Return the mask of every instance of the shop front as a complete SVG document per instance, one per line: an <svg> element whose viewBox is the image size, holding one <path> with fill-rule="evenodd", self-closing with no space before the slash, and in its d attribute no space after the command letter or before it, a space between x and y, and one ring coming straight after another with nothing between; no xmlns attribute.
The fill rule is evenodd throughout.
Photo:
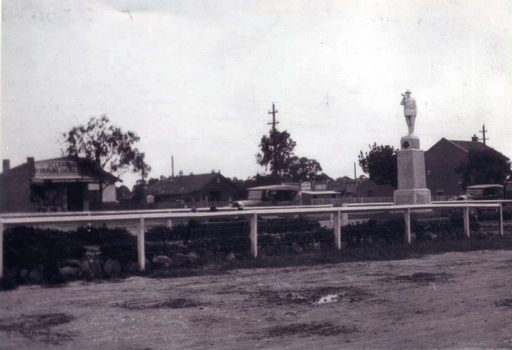
<svg viewBox="0 0 512 350"><path fill-rule="evenodd" d="M34 158L27 158L27 163L11 169L8 162L4 161L4 168L0 178L1 195L0 208L1 212L53 212L76 211L85 211L97 208L100 203L105 202L109 204L115 203L115 184L108 186L101 191L100 186L102 180L94 176L83 175L79 170L76 162L65 158L59 158L34 162ZM115 177L108 174L110 181Z"/></svg>

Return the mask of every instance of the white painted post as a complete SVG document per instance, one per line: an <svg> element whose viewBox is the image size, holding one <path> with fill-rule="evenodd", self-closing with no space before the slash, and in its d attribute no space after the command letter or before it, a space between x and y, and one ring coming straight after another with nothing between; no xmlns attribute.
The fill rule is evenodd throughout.
<svg viewBox="0 0 512 350"><path fill-rule="evenodd" d="M346 212L342 214L342 224L343 226L347 226L348 224L348 213ZM347 207L348 205L347 203L343 203L342 207Z"/></svg>
<svg viewBox="0 0 512 350"><path fill-rule="evenodd" d="M411 209L409 208L407 208L404 214L405 224L406 224L405 233L405 240L407 244L410 244L411 242L411 216L410 218Z"/></svg>
<svg viewBox="0 0 512 350"><path fill-rule="evenodd" d="M469 207L465 207L464 209L463 207L463 216L464 228L464 232L465 236L469 238L470 236L470 228L469 211Z"/></svg>
<svg viewBox="0 0 512 350"><path fill-rule="evenodd" d="M258 245L257 238L257 214L256 211L250 219L250 227L251 253L252 257L256 259L258 252L257 243Z"/></svg>
<svg viewBox="0 0 512 350"><path fill-rule="evenodd" d="M3 277L3 233L4 227L3 222L0 221L0 277Z"/></svg>
<svg viewBox="0 0 512 350"><path fill-rule="evenodd" d="M341 211L336 212L336 216L334 222L334 227L335 245L336 249L339 250L341 249Z"/></svg>
<svg viewBox="0 0 512 350"><path fill-rule="evenodd" d="M138 263L139 271L144 271L145 269L145 224L144 219L142 216L140 219L139 229L138 240Z"/></svg>
<svg viewBox="0 0 512 350"><path fill-rule="evenodd" d="M500 212L500 235L502 236L504 235L503 218L503 204L504 203L500 202L500 210L499 208Z"/></svg>
<svg viewBox="0 0 512 350"><path fill-rule="evenodd" d="M167 220L167 226L168 228L172 228L172 220L168 219L170 220Z"/></svg>

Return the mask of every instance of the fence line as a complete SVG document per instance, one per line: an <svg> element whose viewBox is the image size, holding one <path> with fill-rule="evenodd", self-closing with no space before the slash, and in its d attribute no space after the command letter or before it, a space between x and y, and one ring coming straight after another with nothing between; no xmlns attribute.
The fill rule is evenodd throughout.
<svg viewBox="0 0 512 350"><path fill-rule="evenodd" d="M336 249L341 249L341 226L348 224L348 215L356 213L366 213L378 211L395 212L403 212L406 225L405 238L406 243L411 243L411 212L421 210L446 209L463 209L464 234L469 237L470 233L469 220L469 208L489 208L500 209L500 234L503 235L503 203L512 201L500 201L488 202L437 202L432 204L364 206L345 206L341 207L323 206L283 207L257 210L217 211L200 212L182 211L156 211L119 214L115 215L95 214L80 215L79 213L57 216L45 216L35 215L31 217L6 217L0 218L0 277L3 276L3 232L5 227L10 225L75 222L100 222L120 220L130 220L139 221L138 241L138 262L140 271L145 270L145 220L152 219L166 219L170 223L174 219L200 219L245 217L249 218L250 224L251 256L258 257L258 228L257 221L259 215L283 215L318 214L332 214L334 218L334 236Z"/></svg>

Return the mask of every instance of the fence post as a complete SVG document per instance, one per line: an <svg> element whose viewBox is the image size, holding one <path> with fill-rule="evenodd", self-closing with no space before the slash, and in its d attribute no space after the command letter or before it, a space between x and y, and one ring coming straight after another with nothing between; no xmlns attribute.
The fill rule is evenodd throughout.
<svg viewBox="0 0 512 350"><path fill-rule="evenodd" d="M341 211L337 211L336 216L334 222L334 227L335 245L336 249L339 250L341 249Z"/></svg>
<svg viewBox="0 0 512 350"><path fill-rule="evenodd" d="M250 230L251 250L251 254L253 258L256 258L258 253L257 243L257 214L255 211L252 217L250 217Z"/></svg>
<svg viewBox="0 0 512 350"><path fill-rule="evenodd" d="M500 215L500 235L502 236L504 235L503 220L503 204L504 203L500 202L500 209L499 207Z"/></svg>
<svg viewBox="0 0 512 350"><path fill-rule="evenodd" d="M347 226L348 224L348 212L346 212L342 214L342 224L343 226ZM344 202L343 207L347 207L348 206L346 202L345 204Z"/></svg>
<svg viewBox="0 0 512 350"><path fill-rule="evenodd" d="M410 215L411 213L411 209L409 208L407 208L404 214L405 226L405 240L407 244L410 244L411 242L411 219Z"/></svg>
<svg viewBox="0 0 512 350"><path fill-rule="evenodd" d="M465 207L464 209L463 207L463 216L464 228L464 232L465 236L469 238L470 236L470 228L469 211L469 207Z"/></svg>
<svg viewBox="0 0 512 350"><path fill-rule="evenodd" d="M140 219L139 229L138 240L138 263L139 271L144 271L145 269L145 224L144 219L142 216Z"/></svg>
<svg viewBox="0 0 512 350"><path fill-rule="evenodd" d="M168 220L167 221L167 226L168 228L172 228L172 220L170 219Z"/></svg>
<svg viewBox="0 0 512 350"><path fill-rule="evenodd" d="M3 222L0 221L0 277L3 277L3 235L4 227Z"/></svg>

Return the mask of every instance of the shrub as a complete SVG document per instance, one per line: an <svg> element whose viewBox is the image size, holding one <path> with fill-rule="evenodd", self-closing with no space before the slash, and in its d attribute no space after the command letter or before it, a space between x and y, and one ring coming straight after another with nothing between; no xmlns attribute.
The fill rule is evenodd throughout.
<svg viewBox="0 0 512 350"><path fill-rule="evenodd" d="M83 257L85 253L85 247L74 237L73 233L47 229L39 229L31 227L18 226L4 230L4 255L5 267L9 269L33 269L40 265L56 265L57 262L68 259L79 259Z"/></svg>
<svg viewBox="0 0 512 350"><path fill-rule="evenodd" d="M81 246L94 245L100 246L101 252L100 257L102 260L115 259L122 263L133 261L137 261L137 237L131 234L124 228L112 228L102 227L98 228L94 227L81 227L73 234L76 244L80 244Z"/></svg>
<svg viewBox="0 0 512 350"><path fill-rule="evenodd" d="M13 228L9 228L4 231L4 258L6 268L15 271L23 269L31 270L42 265L44 269L45 278L48 282L58 274L59 263L69 259L82 259L85 255L87 246L100 246L100 256L101 260L116 259L122 264L131 261L137 261L137 239L124 228L107 228L81 227L74 231L67 232L49 229L40 229L32 227L19 226Z"/></svg>

